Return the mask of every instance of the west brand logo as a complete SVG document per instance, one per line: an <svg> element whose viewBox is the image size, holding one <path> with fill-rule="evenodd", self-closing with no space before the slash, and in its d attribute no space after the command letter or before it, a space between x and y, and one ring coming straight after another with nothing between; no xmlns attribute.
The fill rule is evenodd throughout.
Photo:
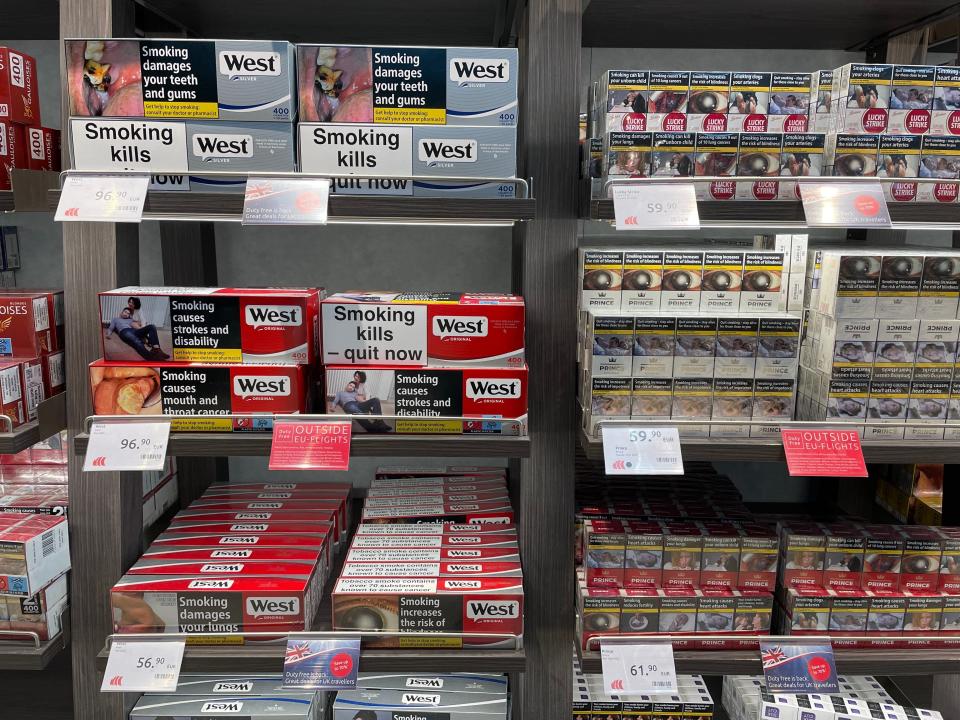
<svg viewBox="0 0 960 720"><path fill-rule="evenodd" d="M482 552L475 550L458 550L452 549L448 551L449 557L453 558L457 558L480 557Z"/></svg>
<svg viewBox="0 0 960 720"><path fill-rule="evenodd" d="M245 319L247 324L254 327L269 326L295 327L303 324L302 308L295 306L270 305L248 305L245 309Z"/></svg>
<svg viewBox="0 0 960 720"><path fill-rule="evenodd" d="M234 517L235 520L268 520L272 517L272 513L264 512L251 512L247 513L237 513Z"/></svg>
<svg viewBox="0 0 960 720"><path fill-rule="evenodd" d="M432 331L435 336L444 337L451 336L484 337L488 336L488 327L487 318L466 316L434 316L432 324Z"/></svg>
<svg viewBox="0 0 960 720"><path fill-rule="evenodd" d="M237 563L235 564L204 564L199 571L202 573L237 573L242 572L245 564Z"/></svg>
<svg viewBox="0 0 960 720"><path fill-rule="evenodd" d="M439 705L441 701L441 696L436 694L404 693L402 695L401 702L406 705Z"/></svg>
<svg viewBox="0 0 960 720"><path fill-rule="evenodd" d="M249 135L235 135L201 134L197 133L192 139L192 148L193 154L206 160L217 157L243 157L248 158L253 157L253 138Z"/></svg>
<svg viewBox="0 0 960 720"><path fill-rule="evenodd" d="M271 503L269 502L260 502L256 503L249 503L247 506L248 509L255 510L280 509L283 507L283 503L275 502Z"/></svg>
<svg viewBox="0 0 960 720"><path fill-rule="evenodd" d="M478 564L451 564L447 566L450 572L463 573L481 573L483 568Z"/></svg>
<svg viewBox="0 0 960 720"><path fill-rule="evenodd" d="M251 597L246 599L246 611L248 615L256 616L267 615L273 615L296 616L300 614L300 599L295 597L281 598L261 598Z"/></svg>
<svg viewBox="0 0 960 720"><path fill-rule="evenodd" d="M296 483L271 483L268 487L279 490L291 490L296 489L297 485Z"/></svg>
<svg viewBox="0 0 960 720"><path fill-rule="evenodd" d="M219 579L199 580L193 580L188 584L188 589L228 589L232 586L234 581L231 579Z"/></svg>
<svg viewBox="0 0 960 720"><path fill-rule="evenodd" d="M513 601L472 601L468 603L467 612L467 617L471 619L482 619L489 618L500 619L509 618L511 619L520 617L520 606L519 602Z"/></svg>
<svg viewBox="0 0 960 720"><path fill-rule="evenodd" d="M277 76L281 74L280 54L273 52L228 52L224 51L219 53L219 72L224 75L232 76L247 75Z"/></svg>
<svg viewBox="0 0 960 720"><path fill-rule="evenodd" d="M219 544L255 544L259 542L259 536L227 536L219 538Z"/></svg>
<svg viewBox="0 0 960 720"><path fill-rule="evenodd" d="M253 683L248 681L246 682L219 682L214 685L211 692L218 693L248 693L253 691Z"/></svg>
<svg viewBox="0 0 960 720"><path fill-rule="evenodd" d="M264 523L260 524L246 523L236 524L231 526L230 531L233 532L264 532L269 529L269 525Z"/></svg>
<svg viewBox="0 0 960 720"><path fill-rule="evenodd" d="M478 143L474 140L460 140L420 139L418 146L418 157L420 162L431 164L441 162L464 163L473 163L477 161L477 153Z"/></svg>
<svg viewBox="0 0 960 720"><path fill-rule="evenodd" d="M252 551L248 550L215 550L210 555L211 559L244 559L252 557Z"/></svg>
<svg viewBox="0 0 960 720"><path fill-rule="evenodd" d="M453 82L464 84L470 82L485 82L504 83L510 81L510 64L508 59L451 58L449 68L449 79Z"/></svg>
<svg viewBox="0 0 960 720"><path fill-rule="evenodd" d="M467 392L467 397L474 400L487 399L518 399L521 395L521 383L519 379L486 378L473 378L468 381Z"/></svg>
<svg viewBox="0 0 960 720"><path fill-rule="evenodd" d="M17 53L9 52L10 64L10 73L11 83L17 87L24 88L26 83L25 78L25 70L23 57Z"/></svg>
<svg viewBox="0 0 960 720"><path fill-rule="evenodd" d="M447 542L451 544L476 544L481 542L481 538L474 536L452 536L447 538Z"/></svg>
<svg viewBox="0 0 960 720"><path fill-rule="evenodd" d="M444 684L443 679L438 677L429 678L425 677L408 677L406 680L406 687L416 689L442 689Z"/></svg>
<svg viewBox="0 0 960 720"><path fill-rule="evenodd" d="M273 376L238 376L234 376L233 390L235 395L243 397L258 396L285 397L290 395L290 382L288 378Z"/></svg>
<svg viewBox="0 0 960 720"><path fill-rule="evenodd" d="M481 589L482 583L478 580L447 580L443 581L443 588L450 590ZM469 615L469 608L468 610L468 617Z"/></svg>
<svg viewBox="0 0 960 720"><path fill-rule="evenodd" d="M242 712L243 702L239 701L232 701L230 702L210 702L204 703L200 710L201 713L237 713Z"/></svg>
<svg viewBox="0 0 960 720"><path fill-rule="evenodd" d="M28 128L29 142L31 158L35 160L43 160L45 157L43 135L43 130L36 128Z"/></svg>

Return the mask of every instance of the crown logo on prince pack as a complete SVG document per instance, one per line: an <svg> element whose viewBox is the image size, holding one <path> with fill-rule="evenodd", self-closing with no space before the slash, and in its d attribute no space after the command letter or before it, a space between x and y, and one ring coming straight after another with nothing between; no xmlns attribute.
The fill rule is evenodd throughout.
<svg viewBox="0 0 960 720"><path fill-rule="evenodd" d="M303 315L300 307L289 305L247 305L245 309L245 320L247 324L256 328L267 326L294 327L303 325Z"/></svg>
<svg viewBox="0 0 960 720"><path fill-rule="evenodd" d="M432 166L442 162L459 163L475 163L477 159L478 142L472 139L458 140L449 140L424 138L418 142L418 160Z"/></svg>
<svg viewBox="0 0 960 720"><path fill-rule="evenodd" d="M219 56L219 70L221 74L233 77L244 76L279 76L281 72L281 61L279 53L273 52L232 52L220 51Z"/></svg>
<svg viewBox="0 0 960 720"><path fill-rule="evenodd" d="M510 81L510 64L508 59L475 58L451 58L449 66L449 76L450 80L462 86L470 83L481 82L505 83Z"/></svg>
<svg viewBox="0 0 960 720"><path fill-rule="evenodd" d="M517 379L485 378L472 378L468 381L467 390L467 397L474 400L497 399L518 399L521 395L521 381Z"/></svg>

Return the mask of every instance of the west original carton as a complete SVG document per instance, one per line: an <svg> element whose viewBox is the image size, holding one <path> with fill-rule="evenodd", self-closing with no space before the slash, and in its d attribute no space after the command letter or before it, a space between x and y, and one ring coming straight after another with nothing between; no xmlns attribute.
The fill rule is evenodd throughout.
<svg viewBox="0 0 960 720"><path fill-rule="evenodd" d="M445 293L339 293L324 299L321 304L324 363L361 366L384 364L417 367L429 365L461 365L499 367L522 367L524 363L524 304L522 298L508 295ZM624 354L629 356L629 341L624 345Z"/></svg>
<svg viewBox="0 0 960 720"><path fill-rule="evenodd" d="M300 122L430 125L469 125L516 126L518 119L517 84L520 73L517 50L511 48L377 46L299 44L297 48Z"/></svg>
<svg viewBox="0 0 960 720"><path fill-rule="evenodd" d="M293 46L286 42L244 40L240 41L159 39L81 39L65 41L68 114L72 116L112 116L193 119L212 119L224 121L269 121L292 122L296 114L294 94L295 75Z"/></svg>
<svg viewBox="0 0 960 720"><path fill-rule="evenodd" d="M768 122L767 131L781 133L808 132L808 114L812 79L810 73L783 73L773 72L771 78L771 82L768 103L767 117Z"/></svg>
<svg viewBox="0 0 960 720"><path fill-rule="evenodd" d="M919 177L949 180L960 180L960 137L928 135L923 138ZM919 202L957 202L959 182L928 182L920 185L917 196Z"/></svg>
<svg viewBox="0 0 960 720"><path fill-rule="evenodd" d="M634 377L632 381L632 401L630 417L645 420L668 420L671 416L671 408L673 397L673 379L668 377L658 378Z"/></svg>
<svg viewBox="0 0 960 720"><path fill-rule="evenodd" d="M161 720L172 717L184 720L247 718L251 720L264 720L269 717L278 720L320 720L323 714L322 702L316 699L316 693L282 690L264 697L228 696L212 694L204 697L176 695L143 695L128 715L135 720Z"/></svg>
<svg viewBox="0 0 960 720"><path fill-rule="evenodd" d="M714 377L719 378L753 378L755 374L758 343L759 318L746 316L722 317L717 318L717 337L714 366Z"/></svg>
<svg viewBox="0 0 960 720"><path fill-rule="evenodd" d="M739 306L740 313L768 313L781 311L786 308L781 307L783 299L781 291L783 281L785 257L783 253L760 251L749 251L744 253L744 259Z"/></svg>
<svg viewBox="0 0 960 720"><path fill-rule="evenodd" d="M941 135L960 135L960 68L953 66L938 66L936 70L930 134Z"/></svg>
<svg viewBox="0 0 960 720"><path fill-rule="evenodd" d="M209 418L174 420L172 426L182 431L199 430L222 430L229 431L268 430L272 428L274 414L292 414L306 412L311 389L309 367L302 365L263 365L253 366L163 362L149 364L112 362L98 360L90 365L90 379L94 413L108 415L137 415L150 416L203 415ZM243 415L265 415L261 418L252 417L234 418L218 416Z"/></svg>
<svg viewBox="0 0 960 720"><path fill-rule="evenodd" d="M513 178L516 174L516 127L354 124L338 123L302 123L298 124L299 159L301 172L384 177L450 177Z"/></svg>
<svg viewBox="0 0 960 720"><path fill-rule="evenodd" d="M633 359L632 355L634 340L634 318L627 316L599 316L591 314L590 330L588 336L591 358L590 370L593 377L609 376L630 377L632 369Z"/></svg>
<svg viewBox="0 0 960 720"><path fill-rule="evenodd" d="M201 562L208 564L239 561L252 563L295 562L317 564L325 561L325 553L317 548L287 548L265 547L227 548L217 546L190 548L167 548L151 545L142 555L141 560L146 561Z"/></svg>
<svg viewBox="0 0 960 720"><path fill-rule="evenodd" d="M32 56L7 47L0 47L0 120L26 126L37 126L40 122L39 92L35 60Z"/></svg>
<svg viewBox="0 0 960 720"><path fill-rule="evenodd" d="M650 71L649 78L647 109L647 129L654 131L675 132L687 132L687 113L690 88L690 71Z"/></svg>
<svg viewBox="0 0 960 720"><path fill-rule="evenodd" d="M888 114L892 89L893 66L888 64L870 64L854 63L845 65L834 71L834 82L838 84L838 93L841 104L838 109L839 115L836 132L855 134L878 134L886 131L888 123Z"/></svg>
<svg viewBox="0 0 960 720"><path fill-rule="evenodd" d="M521 578L464 577L460 578L342 578L337 581L332 592L334 630L351 630L431 633L429 632L464 633L455 643L461 646L514 648L519 646L523 631L523 588ZM379 647L399 647L405 645L402 636L369 641ZM438 637L435 646L450 646L451 637ZM431 645L429 638L421 636L414 640L419 647ZM482 637L478 633L488 633L507 637Z"/></svg>
<svg viewBox="0 0 960 720"><path fill-rule="evenodd" d="M714 374L714 365L717 341L717 317L681 316L677 317L673 366L673 375L678 378L712 378Z"/></svg>
<svg viewBox="0 0 960 720"><path fill-rule="evenodd" d="M732 421L743 421L747 423L752 419L754 400L754 380L746 378L719 378L714 379L712 420L728 421L723 424L712 423L710 427L710 435L716 437L749 437L750 431L750 424L727 424Z"/></svg>
<svg viewBox="0 0 960 720"><path fill-rule="evenodd" d="M931 130L931 115L934 99L935 66L911 65L898 65L894 66L892 77L892 86L889 102L888 122L886 132L893 133L925 134Z"/></svg>
<svg viewBox="0 0 960 720"><path fill-rule="evenodd" d="M921 320L880 320L876 339L872 379L877 380L895 380L908 381L913 378L918 338Z"/></svg>
<svg viewBox="0 0 960 720"><path fill-rule="evenodd" d="M101 293L99 298L104 360L121 362L148 362L160 360L245 363L287 363L310 364L318 359L320 338L319 331L319 304L325 292L315 288L263 289L214 288L136 287L132 286Z"/></svg>
<svg viewBox="0 0 960 720"><path fill-rule="evenodd" d="M957 301L960 296L960 257L942 250L940 254L929 254L925 256L918 302L918 317L926 319L952 319L957 317Z"/></svg>
<svg viewBox="0 0 960 720"><path fill-rule="evenodd" d="M883 183L885 195L888 201L907 202L917 200L919 183L906 181L902 179L919 177L920 170L922 135L902 135L884 134L879 137L879 154L877 170L877 177L893 178L895 182Z"/></svg>
<svg viewBox="0 0 960 720"><path fill-rule="evenodd" d="M579 254L579 274L581 291L580 310L607 311L619 311L621 307L621 297L624 256L624 252L598 249L580 249Z"/></svg>
<svg viewBox="0 0 960 720"><path fill-rule="evenodd" d="M818 177L825 174L824 165L825 135L820 133L787 133L783 136L780 159L780 176L785 177ZM778 198L784 200L801 200L801 183L781 179L778 190Z"/></svg>
<svg viewBox="0 0 960 720"><path fill-rule="evenodd" d="M731 77L727 124L727 130L734 132L767 132L767 115L771 78L771 74L763 72L732 72Z"/></svg>
<svg viewBox="0 0 960 720"><path fill-rule="evenodd" d="M652 136L652 145L650 177L693 177L695 170L695 158L696 134L691 132L654 132ZM684 114L678 117L685 119Z"/></svg>
<svg viewBox="0 0 960 720"><path fill-rule="evenodd" d="M731 251L717 250L719 251L706 251L704 255L701 285L700 308L701 312L731 313L740 310L740 294L744 269L744 253Z"/></svg>
<svg viewBox="0 0 960 720"><path fill-rule="evenodd" d="M767 178L749 181L739 180L736 185L736 198L747 200L776 200L779 194L779 183L776 179L781 173L780 165L783 134L775 132L764 133L742 133L740 137L738 161L736 173L738 177Z"/></svg>
<svg viewBox="0 0 960 720"><path fill-rule="evenodd" d="M647 101L649 82L649 73L645 70L609 70L601 76L599 97L605 116L603 125L608 132L630 132L647 130Z"/></svg>
<svg viewBox="0 0 960 720"><path fill-rule="evenodd" d="M704 71L695 71L690 73L690 85L687 106L687 130L697 132L726 132L727 122L731 76L730 72Z"/></svg>
<svg viewBox="0 0 960 720"><path fill-rule="evenodd" d="M197 121L74 118L70 120L72 157L75 169L97 171L123 170L173 174L225 171L233 172L268 171L296 171L295 141L292 126L286 123Z"/></svg>
<svg viewBox="0 0 960 720"><path fill-rule="evenodd" d="M628 313L653 312L659 311L661 303L663 264L663 251L654 250L650 251L637 249L624 251L622 286L620 310Z"/></svg>
<svg viewBox="0 0 960 720"><path fill-rule="evenodd" d="M668 312L695 312L699 310L702 281L703 263L703 252L697 252L681 250L665 250L664 258L661 298L661 310Z"/></svg>

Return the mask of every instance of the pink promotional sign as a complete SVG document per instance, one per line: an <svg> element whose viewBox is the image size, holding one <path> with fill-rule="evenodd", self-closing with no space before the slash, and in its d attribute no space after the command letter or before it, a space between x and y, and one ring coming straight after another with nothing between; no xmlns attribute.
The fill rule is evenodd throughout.
<svg viewBox="0 0 960 720"><path fill-rule="evenodd" d="M854 430L824 429L808 430L782 429L781 436L790 476L842 477L868 477L865 464L859 434Z"/></svg>
<svg viewBox="0 0 960 720"><path fill-rule="evenodd" d="M352 426L350 421L285 421L275 421L269 464L269 470L347 470L349 466Z"/></svg>

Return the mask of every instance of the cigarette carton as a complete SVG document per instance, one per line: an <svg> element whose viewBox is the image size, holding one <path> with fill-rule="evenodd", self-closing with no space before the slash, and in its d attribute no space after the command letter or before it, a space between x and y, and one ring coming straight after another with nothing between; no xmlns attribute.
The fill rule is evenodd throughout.
<svg viewBox="0 0 960 720"><path fill-rule="evenodd" d="M267 697L236 697L212 694L204 697L176 695L143 695L130 712L130 718L137 720L162 720L173 716L183 720L201 720L207 718L227 719L240 717L252 720L264 720L269 717L278 720L319 720L323 715L322 701L316 699L316 694L285 690L272 693Z"/></svg>
<svg viewBox="0 0 960 720"><path fill-rule="evenodd" d="M602 312L608 311L617 312L621 307L621 297L624 255L623 251L611 251L596 249L580 249L579 254L579 266L578 283L581 288L579 325L582 330L587 311Z"/></svg>
<svg viewBox="0 0 960 720"><path fill-rule="evenodd" d="M740 308L740 295L744 266L744 253L728 251L706 251L704 254L700 306L701 311L722 313L737 312Z"/></svg>
<svg viewBox="0 0 960 720"><path fill-rule="evenodd" d="M632 381L632 396L631 417L646 420L666 420L670 418L673 393L673 380L669 378L655 378L635 377Z"/></svg>
<svg viewBox="0 0 960 720"><path fill-rule="evenodd" d="M873 380L889 380L910 381L913 376L917 345L921 321L917 320L880 320L876 340L872 376Z"/></svg>
<svg viewBox="0 0 960 720"><path fill-rule="evenodd" d="M865 540L857 530L846 532L838 528L826 537L823 583L825 587L843 591L856 590L861 587Z"/></svg>
<svg viewBox="0 0 960 720"><path fill-rule="evenodd" d="M896 65L893 70L891 94L889 100L889 111L886 132L893 133L925 134L931 130L931 115L934 99L934 84L936 67L917 65Z"/></svg>
<svg viewBox="0 0 960 720"><path fill-rule="evenodd" d="M624 252L621 298L621 310L625 312L654 312L659 311L661 303L663 264L663 251L629 250Z"/></svg>
<svg viewBox="0 0 960 720"><path fill-rule="evenodd" d="M712 378L714 374L714 364L717 341L717 317L677 317L673 367L674 376L682 378Z"/></svg>
<svg viewBox="0 0 960 720"><path fill-rule="evenodd" d="M619 418L629 418L631 413L631 398L632 384L630 378L608 377L592 378L590 385L590 393L584 400L584 429L592 436L598 434L599 423L604 420Z"/></svg>
<svg viewBox="0 0 960 720"><path fill-rule="evenodd" d="M199 525L213 524L229 526L224 532L258 532L265 533L276 526L282 529L294 524L306 529L312 526L326 535L333 526L333 539L338 542L346 529L337 501L315 499L311 501L291 502L218 503L213 502L182 511L172 520L169 530L177 532L187 530L194 532Z"/></svg>
<svg viewBox="0 0 960 720"><path fill-rule="evenodd" d="M415 367L430 365L461 365L500 367L522 367L524 363L524 303L521 297L488 294L432 293L340 293L327 298L321 302L324 363L356 366L386 364ZM624 354L629 355L629 343L625 343Z"/></svg>
<svg viewBox="0 0 960 720"><path fill-rule="evenodd" d="M780 73L772 72L767 114L768 118L767 132L785 133L808 132L808 116L812 78L809 73Z"/></svg>
<svg viewBox="0 0 960 720"><path fill-rule="evenodd" d="M687 130L697 132L725 132L727 128L727 117L731 77L730 72L695 71L690 73L690 84L687 108Z"/></svg>
<svg viewBox="0 0 960 720"><path fill-rule="evenodd" d="M944 435L945 439L954 440L960 439L960 425L955 421L960 420L960 381L954 380L951 384L951 393L949 402L948 417L948 423L945 429Z"/></svg>
<svg viewBox="0 0 960 720"><path fill-rule="evenodd" d="M754 384L753 412L752 417L754 421L773 424L758 425L751 426L750 431L751 437L779 436L779 428L776 423L792 420L795 413L796 389L796 381L791 379L757 379Z"/></svg>
<svg viewBox="0 0 960 720"><path fill-rule="evenodd" d="M779 164L781 177L817 177L827 174L824 169L825 135L820 133L786 133L783 137ZM781 179L778 190L778 198L782 200L801 200L801 183ZM792 265L789 270L795 271Z"/></svg>
<svg viewBox="0 0 960 720"><path fill-rule="evenodd" d="M485 502L495 500L500 501L509 500L509 494L505 487L496 490L467 492L445 492L437 491L433 493L425 491L415 495L389 496L369 496L364 500L365 507L391 507L405 505L429 504L439 502L468 502L481 501Z"/></svg>
<svg viewBox="0 0 960 720"><path fill-rule="evenodd" d="M820 70L813 73L811 92L812 107L810 109L810 128L812 132L821 133L827 133L835 131L834 113L835 101L833 75L833 70Z"/></svg>
<svg viewBox="0 0 960 720"><path fill-rule="evenodd" d="M519 74L518 51L512 48L359 46L329 46L300 43L297 47L300 119L305 122L431 125L475 125L516 126L518 117L517 84Z"/></svg>
<svg viewBox="0 0 960 720"><path fill-rule="evenodd" d="M24 127L8 120L4 121L0 120L0 190L8 190L12 188L12 169L17 168L27 167L27 149L25 131Z"/></svg>
<svg viewBox="0 0 960 720"><path fill-rule="evenodd" d="M906 597L900 594L892 594L882 593L878 591L871 596L867 625L868 632L882 637L902 634L906 607Z"/></svg>
<svg viewBox="0 0 960 720"><path fill-rule="evenodd" d="M625 588L632 589L656 588L661 586L664 560L663 545L663 535L659 532L644 532L642 528L629 528L625 535L625 566L623 584ZM659 608L659 604L634 602L630 608L631 612L646 615ZM624 619L632 632L655 627L656 623L644 623L639 620L632 620L625 615Z"/></svg>
<svg viewBox="0 0 960 720"><path fill-rule="evenodd" d="M647 123L646 119L649 78L648 72L644 70L609 70L601 76L599 97L605 116L605 126L608 133L621 131L630 132L647 130ZM607 95L602 94L605 88Z"/></svg>
<svg viewBox="0 0 960 720"><path fill-rule="evenodd" d="M934 99L932 108L930 134L939 135L960 135L960 68L949 66L937 66L935 73Z"/></svg>
<svg viewBox="0 0 960 720"><path fill-rule="evenodd" d="M767 132L767 115L771 78L771 73L755 72L733 72L731 75L727 130L734 132Z"/></svg>
<svg viewBox="0 0 960 720"><path fill-rule="evenodd" d="M29 170L61 171L61 134L59 130L42 127L26 127L27 158Z"/></svg>
<svg viewBox="0 0 960 720"><path fill-rule="evenodd" d="M846 589L842 588L830 588L841 594L832 598L829 625L830 632L841 637L848 636L862 635L868 631L868 618L871 599L869 594L857 588ZM844 574L840 571L833 574L839 578Z"/></svg>
<svg viewBox="0 0 960 720"><path fill-rule="evenodd" d="M749 422L752 417L754 400L754 380L747 378L723 378L717 377L714 382L712 420L743 421ZM712 424L710 430L711 436L722 437L748 437L750 432L750 424Z"/></svg>
<svg viewBox="0 0 960 720"><path fill-rule="evenodd" d="M737 172L738 177L772 178L766 180L738 181L736 195L737 199L758 200L776 200L779 193L779 183L774 179L780 175L780 165L783 134L768 132L766 133L742 133L740 139Z"/></svg>
<svg viewBox="0 0 960 720"><path fill-rule="evenodd" d="M24 291L18 292L0 293L0 334L0 356L15 357L37 357L43 353L58 349L55 322L53 315L54 293Z"/></svg>
<svg viewBox="0 0 960 720"><path fill-rule="evenodd" d="M151 545L143 554L140 561L200 562L204 563L243 562L257 563L294 562L313 564L325 563L325 553L318 548L292 548L258 547L234 548L213 546L204 548L180 548L174 549Z"/></svg>
<svg viewBox="0 0 960 720"><path fill-rule="evenodd" d="M668 589L664 588L661 592L661 608L659 616L659 632L674 635L688 635L696 633L696 613L699 602L698 591L687 584Z"/></svg>
<svg viewBox="0 0 960 720"><path fill-rule="evenodd" d="M357 563L345 562L339 577L344 578L386 577L405 578L481 577L522 577L521 563L517 562L494 560L490 561L472 560L466 561L421 562L412 562L408 561L375 563L363 562Z"/></svg>
<svg viewBox="0 0 960 720"><path fill-rule="evenodd" d="M738 133L733 132L698 132L696 138L697 145L695 163L695 176L735 176L737 168L737 158L739 143Z"/></svg>
<svg viewBox="0 0 960 720"><path fill-rule="evenodd" d="M366 717L366 713L376 713L378 717L415 717L430 713L441 714L450 720L505 720L509 715L509 701L505 693L498 695L480 695L470 692L437 691L433 689L420 689L389 690L365 689L338 692L332 707L332 720L349 720Z"/></svg>
<svg viewBox="0 0 960 720"><path fill-rule="evenodd" d="M361 517L362 522L373 523L416 524L426 522L443 522L469 524L505 524L514 522L514 513L509 500L505 501L475 502L441 502L419 506L406 506L375 508L364 506Z"/></svg>
<svg viewBox="0 0 960 720"><path fill-rule="evenodd" d="M937 634L941 624L944 606L944 599L939 593L925 594L917 594L911 593L907 596L903 630L905 634Z"/></svg>
<svg viewBox="0 0 960 720"><path fill-rule="evenodd" d="M761 320L755 317L717 317L717 337L714 367L714 377L719 378L753 378L755 375L758 346L758 331Z"/></svg>
<svg viewBox="0 0 960 720"><path fill-rule="evenodd" d="M393 563L400 563L479 562L497 562L520 563L519 553L515 548L499 547L402 548L398 549L353 547L347 552L346 563L368 563L375 566Z"/></svg>
<svg viewBox="0 0 960 720"><path fill-rule="evenodd" d="M699 310L703 267L703 252L696 252L673 250L666 250L664 254L664 259L661 298L661 310L672 312L695 312Z"/></svg>
<svg viewBox="0 0 960 720"><path fill-rule="evenodd" d="M357 688L362 690L369 689L392 690L416 690L479 694L501 696L507 694L508 682L504 675L483 675L470 673L456 674L441 673L429 675L418 675L387 673L359 673L357 679Z"/></svg>
<svg viewBox="0 0 960 720"><path fill-rule="evenodd" d="M357 526L354 539L355 544L363 537L368 536L380 538L397 536L406 539L413 537L436 537L446 539L467 536L502 536L516 540L517 528L510 524L502 524L498 525L486 524L481 525L452 523L439 521L429 523L423 523L415 527L404 524L361 523ZM474 544L472 540L463 544Z"/></svg>
<svg viewBox="0 0 960 720"><path fill-rule="evenodd" d="M673 399L671 418L676 419L706 423L711 419L713 399L713 378L687 378L679 377L674 380ZM680 431L684 436L703 436L708 434L710 427L706 424L699 425L694 424L681 426Z"/></svg>
<svg viewBox="0 0 960 720"><path fill-rule="evenodd" d="M876 318L877 297L882 263L882 256L878 253L851 254L841 251L824 251L822 255L822 272L817 310L824 315L836 318Z"/></svg>
<svg viewBox="0 0 960 720"><path fill-rule="evenodd" d="M0 629L7 631L36 633L41 641L49 640L61 632L61 617L67 605L68 582L66 573L62 575L31 597L20 597L9 595L0 595ZM32 640L31 636L7 635L6 640Z"/></svg>
<svg viewBox="0 0 960 720"><path fill-rule="evenodd" d="M687 130L687 114L690 86L690 72L682 71L650 71L649 76L647 111L647 128L653 131L674 132L683 132Z"/></svg>
<svg viewBox="0 0 960 720"><path fill-rule="evenodd" d="M784 530L781 537L781 550L785 559L783 566L783 576L782 580L784 588L819 588L821 583L825 557L826 537L818 533L812 534L796 532L792 530Z"/></svg>
<svg viewBox="0 0 960 720"><path fill-rule="evenodd" d="M834 71L834 82L839 83L838 92L841 105L838 109L839 114L837 132L855 134L879 134L887 129L893 71L893 65L852 63L845 65Z"/></svg>
<svg viewBox="0 0 960 720"><path fill-rule="evenodd" d="M71 139L74 167L79 170L106 171L122 170L178 174L216 170L238 172L261 171L292 171L296 169L294 134L291 125L279 123L158 120L135 120L92 118L75 118L70 121Z"/></svg>
<svg viewBox="0 0 960 720"><path fill-rule="evenodd" d="M957 317L956 305L960 292L960 257L945 251L936 254L929 254L925 257L918 302L918 317L926 319L952 319Z"/></svg>
<svg viewBox="0 0 960 720"><path fill-rule="evenodd" d="M880 137L872 135L837 134L828 136L825 144L824 161L824 167L829 169L829 174L836 176L859 177L875 177L877 172Z"/></svg>
<svg viewBox="0 0 960 720"><path fill-rule="evenodd" d="M523 591L521 578L464 578L340 578L332 591L333 609L333 629L340 630L464 633L456 643L463 646L501 647L517 647L523 632ZM379 647L396 647L402 644L402 638L393 637L370 642ZM436 645L450 646L450 637L437 637ZM477 633L504 634L512 637L476 637ZM430 640L422 637L416 640L418 646L430 645Z"/></svg>
<svg viewBox="0 0 960 720"><path fill-rule="evenodd" d="M649 177L651 170L652 133L640 131L615 131L607 134L604 141L602 176L608 178L628 178Z"/></svg>
<svg viewBox="0 0 960 720"><path fill-rule="evenodd" d="M634 340L634 318L621 316L597 316L592 314L588 337L588 342L591 348L591 373L592 377L609 376L629 377L632 369L632 348Z"/></svg>
<svg viewBox="0 0 960 720"><path fill-rule="evenodd" d="M741 538L741 552L737 583L739 588L746 592L771 592L775 589L778 567L778 560L779 542L775 533L769 531L765 529L761 532L751 532ZM766 619L766 626L769 627L769 613ZM767 598L767 608L771 600Z"/></svg>
<svg viewBox="0 0 960 720"><path fill-rule="evenodd" d="M909 427L905 429L905 437L909 439L942 439L944 434L944 426L947 416L951 385L949 381L929 380L914 380L911 385L908 413L908 419L915 422L920 421L931 424L931 427Z"/></svg>
<svg viewBox="0 0 960 720"><path fill-rule="evenodd" d="M69 116L137 117L292 122L296 113L294 94L294 47L286 42L244 40L240 41L185 40L178 39L99 39L65 40L65 49Z"/></svg>
<svg viewBox="0 0 960 720"><path fill-rule="evenodd" d="M919 177L952 180L960 179L960 137L927 135L923 139L919 173ZM957 202L959 185L955 182L937 182L933 183L924 183L918 188L917 199L921 202Z"/></svg>
<svg viewBox="0 0 960 720"><path fill-rule="evenodd" d="M877 176L898 179L897 181L883 184L885 195L888 201L907 202L917 200L919 183L898 180L906 178L915 178L919 176L921 159L922 135L900 135L884 134L879 137L879 154L877 170Z"/></svg>
<svg viewBox="0 0 960 720"><path fill-rule="evenodd" d="M196 363L157 362L152 364L112 362L98 360L90 365L90 379L94 414L153 415L204 415L210 418L173 420L173 428L181 430L268 430L273 427L273 414L291 414L307 412L308 407L310 372L306 365L279 365L234 366ZM217 418L218 415L265 415L265 418Z"/></svg>
<svg viewBox="0 0 960 720"><path fill-rule="evenodd" d="M319 302L325 292L317 288L263 289L212 288L202 290L164 287L125 287L99 294L104 360L120 362L148 362L170 358L175 361L254 363L289 363L312 364L319 356ZM153 350L144 347L149 342Z"/></svg>
<svg viewBox="0 0 960 720"><path fill-rule="evenodd" d="M300 123L298 127L300 168L303 172L372 175L380 177L408 177L449 176L510 178L516 175L516 127L388 125L371 125L324 123Z"/></svg>
<svg viewBox="0 0 960 720"><path fill-rule="evenodd" d="M895 591L899 586L904 539L900 536L892 534L886 535L878 535L872 534L866 538L864 564L862 580L864 588L868 590L887 591Z"/></svg>
<svg viewBox="0 0 960 720"><path fill-rule="evenodd" d="M650 177L693 177L695 170L695 158L696 134L691 132L653 132L652 139L651 168ZM684 114L678 117L685 119Z"/></svg>
<svg viewBox="0 0 960 720"><path fill-rule="evenodd" d="M783 298L781 292L783 280L784 260L784 253L760 251L749 251L744 253L744 259L739 308L740 312L761 313L770 313L784 310L781 306Z"/></svg>
<svg viewBox="0 0 960 720"><path fill-rule="evenodd" d="M870 384L870 394L868 403L867 418L868 423L902 423L906 421L910 394L910 379L893 379L883 380L873 379ZM901 427L869 427L865 429L864 437L872 439L888 438L893 439L903 438L905 430Z"/></svg>
<svg viewBox="0 0 960 720"><path fill-rule="evenodd" d="M7 47L0 47L0 121L7 121L21 125L30 126L40 125L39 93L37 85L38 80L34 57Z"/></svg>
<svg viewBox="0 0 960 720"><path fill-rule="evenodd" d="M4 560L0 567L0 590L2 594L30 598L70 568L69 548L66 518L48 515L24 515L11 513L0 515L0 550Z"/></svg>

